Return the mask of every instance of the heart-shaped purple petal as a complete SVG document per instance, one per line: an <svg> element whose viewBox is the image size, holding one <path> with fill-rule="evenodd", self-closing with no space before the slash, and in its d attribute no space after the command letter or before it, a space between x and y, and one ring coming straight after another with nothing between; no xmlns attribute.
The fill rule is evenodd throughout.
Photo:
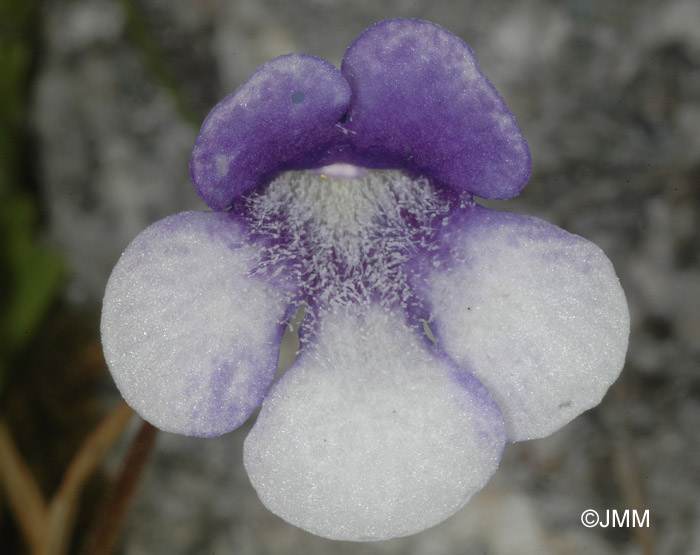
<svg viewBox="0 0 700 555"><path fill-rule="evenodd" d="M438 180L457 190L464 190L485 198L507 198L517 195L527 182L530 172L529 150L513 116L496 90L481 72L472 51L466 43L440 26L426 21L406 19L392 19L378 23L360 35L347 51L341 69L352 90L352 101L344 127L348 130L355 150L354 162L364 161L368 166L405 168Z"/></svg>
<svg viewBox="0 0 700 555"><path fill-rule="evenodd" d="M203 124L192 155L190 166L192 180L198 193L208 206L216 210L223 210L230 206L237 197L251 191L263 180L285 170L311 168L326 151L328 146L342 131L336 126L349 105L350 92L347 82L332 64L316 57L304 54L289 54L275 59L259 67L243 85L217 105L211 112Z"/></svg>

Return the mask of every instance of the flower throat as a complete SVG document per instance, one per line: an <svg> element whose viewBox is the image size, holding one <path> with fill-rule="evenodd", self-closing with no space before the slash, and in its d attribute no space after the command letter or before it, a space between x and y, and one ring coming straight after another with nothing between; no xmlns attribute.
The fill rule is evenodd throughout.
<svg viewBox="0 0 700 555"><path fill-rule="evenodd" d="M266 239L262 254L262 268L268 272L275 272L284 267L285 274L294 276L306 301L320 308L346 307L354 303L377 302L384 306L408 307L412 297L405 263L414 256L416 249L431 249L436 219L448 211L449 204L423 177L415 180L396 170L378 170L349 172L346 166L334 173L286 172L271 183L265 190L246 198L246 214L254 232Z"/></svg>

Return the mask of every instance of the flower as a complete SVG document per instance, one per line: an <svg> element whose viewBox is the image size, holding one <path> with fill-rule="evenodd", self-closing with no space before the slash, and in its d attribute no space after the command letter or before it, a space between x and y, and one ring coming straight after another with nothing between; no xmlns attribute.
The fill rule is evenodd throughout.
<svg viewBox="0 0 700 555"><path fill-rule="evenodd" d="M163 430L203 437L219 435L240 426L262 402L261 412L244 445L244 464L263 504L287 521L324 537L348 540L383 539L416 533L451 516L485 485L497 468L505 442L547 436L598 402L621 370L627 346L630 313L609 259L590 242L536 218L488 210L472 198L508 198L518 194L530 175L529 151L511 113L477 65L470 47L443 28L424 21L392 18L368 29L348 49L340 71L321 59L300 53L283 56L260 66L240 88L214 108L203 125L190 162L195 189L214 212L186 212L166 218L143 231L125 251L108 280L101 329L108 365L123 396L144 418ZM299 354L293 366L273 385L282 331L300 306L306 306Z"/></svg>

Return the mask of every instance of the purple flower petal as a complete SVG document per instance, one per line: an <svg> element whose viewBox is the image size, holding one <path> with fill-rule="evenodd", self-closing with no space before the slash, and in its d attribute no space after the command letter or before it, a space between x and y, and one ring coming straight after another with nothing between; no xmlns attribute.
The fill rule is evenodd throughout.
<svg viewBox="0 0 700 555"><path fill-rule="evenodd" d="M211 437L230 431L244 422L261 401L275 375L280 343L288 305L285 290L252 275L257 263L258 248L246 239L246 228L230 213L187 212L168 217L150 226L129 245L114 269L107 286L102 315L102 340L109 368L124 398L142 417L163 430L189 435Z"/></svg>
<svg viewBox="0 0 700 555"><path fill-rule="evenodd" d="M221 210L230 206L237 197L251 191L264 179L284 170L312 167L325 152L329 144L341 132L336 125L349 105L350 93L347 82L333 65L313 56L302 54L290 54L275 59L258 68L243 85L216 106L203 124L191 158L191 176L198 194L212 209Z"/></svg>
<svg viewBox="0 0 700 555"><path fill-rule="evenodd" d="M533 439L551 434L582 412L598 404L621 370L624 363L629 331L629 314L625 297L610 261L595 244L536 218L487 210L479 206L452 215L442 234L442 243L447 255L441 264L434 260L423 273L423 294L431 306L432 327L439 345L458 363L468 365L494 396L504 414L510 440Z"/></svg>
<svg viewBox="0 0 700 555"><path fill-rule="evenodd" d="M506 438L501 414L488 391L476 378L459 368L420 335L403 323L403 315L376 307L366 308L355 307L355 311L341 309L321 315L320 327L293 366L269 392L257 421L244 444L244 462L252 483L264 504L285 520L315 534L334 539L351 540L379 540L416 533L451 516L488 482L498 465Z"/></svg>
<svg viewBox="0 0 700 555"><path fill-rule="evenodd" d="M479 69L473 52L463 41L438 25L420 20L392 19L378 23L360 35L347 51L341 69L352 90L352 101L345 124L357 153L354 162L376 167L407 168L447 184L457 190L465 190L485 198L507 198L517 195L529 178L530 168L529 150L512 115L495 89Z"/></svg>

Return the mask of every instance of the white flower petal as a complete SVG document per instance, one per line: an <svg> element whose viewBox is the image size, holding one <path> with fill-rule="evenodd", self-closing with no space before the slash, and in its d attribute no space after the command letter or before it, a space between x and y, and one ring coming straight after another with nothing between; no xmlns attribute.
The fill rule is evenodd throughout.
<svg viewBox="0 0 700 555"><path fill-rule="evenodd" d="M294 365L270 391L256 423L245 442L244 461L248 474L264 505L285 520L315 534L339 540L379 540L416 533L451 516L485 485L496 469L506 439L501 414L486 389L472 375L459 368L403 322L403 314L390 313L374 307L354 316L343 311L323 315L318 333Z"/></svg>
<svg viewBox="0 0 700 555"><path fill-rule="evenodd" d="M248 243L243 225L227 213L187 212L169 217L150 226L131 243L118 262L109 280L104 300L102 319L102 337L107 362L122 396L142 417L163 430L190 435L210 437L227 432L239 426L259 404L274 377L287 304L281 290L252 275L258 251L255 245Z"/></svg>
<svg viewBox="0 0 700 555"><path fill-rule="evenodd" d="M475 208L452 216L446 226L441 240L449 253L448 263L431 268L425 277L423 294L431 306L431 324L439 345L459 364L468 365L494 396L504 414L510 441L545 437L567 423L580 413L598 404L609 387L616 379L624 363L629 331L629 314L625 297L610 261L595 244L536 218Z"/></svg>

